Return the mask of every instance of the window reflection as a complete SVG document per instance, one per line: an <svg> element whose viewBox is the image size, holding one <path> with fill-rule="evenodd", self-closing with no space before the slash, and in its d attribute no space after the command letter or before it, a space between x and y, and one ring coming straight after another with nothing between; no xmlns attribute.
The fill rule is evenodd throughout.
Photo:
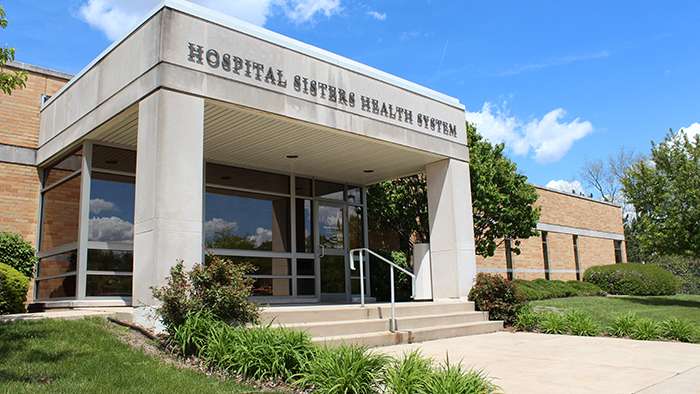
<svg viewBox="0 0 700 394"><path fill-rule="evenodd" d="M349 238L349 248L351 249L360 248L364 247L363 238L363 232L362 209L361 207L348 206L348 216Z"/></svg>
<svg viewBox="0 0 700 394"><path fill-rule="evenodd" d="M39 267L37 277L41 278L49 276L58 275L70 272L76 272L77 263L77 251L73 251L64 253L40 259Z"/></svg>
<svg viewBox="0 0 700 394"><path fill-rule="evenodd" d="M297 196L312 197L312 180L307 178L295 177L295 186L296 192L295 190Z"/></svg>
<svg viewBox="0 0 700 394"><path fill-rule="evenodd" d="M312 200L301 199L296 199L296 238L297 252L314 253L313 239Z"/></svg>
<svg viewBox="0 0 700 394"><path fill-rule="evenodd" d="M239 168L209 163L206 164L206 181L207 183L239 188L285 194L290 194L289 188L290 180L289 176L248 169Z"/></svg>
<svg viewBox="0 0 700 394"><path fill-rule="evenodd" d="M80 170L82 166L82 149L77 152L67 157L60 162L46 169L44 187L47 187L62 179L78 170Z"/></svg>
<svg viewBox="0 0 700 394"><path fill-rule="evenodd" d="M221 189L207 188L204 229L207 248L261 250L286 252L290 251L289 198Z"/></svg>
<svg viewBox="0 0 700 394"><path fill-rule="evenodd" d="M131 272L133 265L133 251L103 250L99 250L89 249L88 252L87 271L104 271L127 272Z"/></svg>
<svg viewBox="0 0 700 394"><path fill-rule="evenodd" d="M354 187L350 186L348 189L348 203L362 204L363 200L363 196L362 189L361 187Z"/></svg>
<svg viewBox="0 0 700 394"><path fill-rule="evenodd" d="M100 275L87 275L86 290L87 296L132 296L132 276Z"/></svg>
<svg viewBox="0 0 700 394"><path fill-rule="evenodd" d="M50 279L37 280L36 284L37 292L37 299L61 298L68 297L75 297L76 293L76 278L75 274L70 276Z"/></svg>
<svg viewBox="0 0 700 394"><path fill-rule="evenodd" d="M70 180L44 193L43 198L43 205L41 243L40 250L46 250L78 241L78 228L80 201L80 187L81 183L80 176L76 176Z"/></svg>
<svg viewBox="0 0 700 394"><path fill-rule="evenodd" d="M91 184L90 209L88 228L88 241L133 243L133 232L135 189L135 178L133 177L93 172Z"/></svg>
<svg viewBox="0 0 700 394"><path fill-rule="evenodd" d="M253 285L252 296L292 296L291 279L261 278L257 278Z"/></svg>
<svg viewBox="0 0 700 394"><path fill-rule="evenodd" d="M125 172L134 174L136 171L136 152L131 150L103 146L97 145L93 145L93 154L92 169L105 169L114 171Z"/></svg>
<svg viewBox="0 0 700 394"><path fill-rule="evenodd" d="M333 183L324 181L320 181L316 180L315 183L315 196L318 197L337 200L344 200L344 184Z"/></svg>
<svg viewBox="0 0 700 394"><path fill-rule="evenodd" d="M318 211L319 241L320 245L327 248L338 249L344 249L343 230L343 209L339 207L319 204Z"/></svg>

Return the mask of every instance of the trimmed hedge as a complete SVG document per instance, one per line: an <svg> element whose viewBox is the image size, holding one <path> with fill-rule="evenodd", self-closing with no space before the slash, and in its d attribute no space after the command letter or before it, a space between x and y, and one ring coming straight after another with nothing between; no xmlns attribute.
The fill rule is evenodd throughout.
<svg viewBox="0 0 700 394"><path fill-rule="evenodd" d="M31 244L23 239L21 235L15 233L2 231L0 234L0 263L3 263L15 269L28 278L33 278L34 274L34 267L38 262L35 251Z"/></svg>
<svg viewBox="0 0 700 394"><path fill-rule="evenodd" d="M652 265L632 263L624 263L590 267L584 272L584 281L596 284L605 291L611 294L644 296L651 295L675 295L678 284L677 278L669 272L658 266Z"/></svg>
<svg viewBox="0 0 700 394"><path fill-rule="evenodd" d="M24 301L25 303L29 285L29 279L24 276L20 272L6 264L0 263L0 315L23 313L25 312Z"/></svg>
<svg viewBox="0 0 700 394"><path fill-rule="evenodd" d="M594 284L573 280L565 282L560 280L546 280L541 278L530 281L524 280L516 280L519 290L527 300L537 300L555 298L560 298L576 296L590 296L605 295L605 292L599 287Z"/></svg>

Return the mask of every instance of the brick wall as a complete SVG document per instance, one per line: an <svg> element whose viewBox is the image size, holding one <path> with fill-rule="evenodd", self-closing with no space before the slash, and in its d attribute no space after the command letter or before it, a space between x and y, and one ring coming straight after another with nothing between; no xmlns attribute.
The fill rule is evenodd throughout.
<svg viewBox="0 0 700 394"><path fill-rule="evenodd" d="M536 205L542 207L539 223L623 235L624 233L620 207L567 193L556 192L536 186L539 197ZM584 270L590 266L615 263L614 240L578 235L578 246L580 269ZM562 232L548 231L547 240L549 264L550 270L576 270L573 242L573 233ZM521 255L512 254L513 269L544 270L544 263L542 237L532 237L521 241ZM485 259L477 255L477 269L487 271L496 269L506 271L505 245L501 245L496 251L495 256ZM544 272L514 272L514 278L526 279L545 278ZM550 279L563 280L576 279L576 273L550 272ZM622 245L623 261L625 256L625 246L623 241ZM506 272L498 272L504 276Z"/></svg>

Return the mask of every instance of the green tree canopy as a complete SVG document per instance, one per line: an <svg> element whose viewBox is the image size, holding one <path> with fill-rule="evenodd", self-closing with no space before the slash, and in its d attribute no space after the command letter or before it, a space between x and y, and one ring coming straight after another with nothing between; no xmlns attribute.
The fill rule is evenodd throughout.
<svg viewBox="0 0 700 394"><path fill-rule="evenodd" d="M0 89L6 94L10 95L12 91L18 88L22 88L26 86L27 77L27 73L23 71L14 71L10 73L5 72L4 67L7 62L14 61L15 51L16 48L11 48L6 45L0 47ZM0 27L6 28L8 24L3 7L0 5Z"/></svg>
<svg viewBox="0 0 700 394"><path fill-rule="evenodd" d="M700 258L700 135L691 141L685 133L670 133L666 135L665 140L657 145L652 142L651 156L649 160L641 160L631 166L623 180L623 191L635 208L640 226L643 230L638 236L639 247L645 255L682 255Z"/></svg>
<svg viewBox="0 0 700 394"><path fill-rule="evenodd" d="M477 132L475 126L467 123L468 143L470 154L470 170L476 253L485 257L493 256L497 246L507 238L511 239L512 251L519 254L520 240L538 234L534 229L539 218L539 208L532 207L538 197L535 187L526 183L527 178L518 172L516 165L503 155L504 144L493 145L483 139ZM421 242L428 242L429 234L426 179L422 173L421 174L373 185L368 188L368 216L380 229L392 229L398 232L401 239L402 249L410 251L413 245L411 241L413 235Z"/></svg>
<svg viewBox="0 0 700 394"><path fill-rule="evenodd" d="M516 164L512 162L503 154L504 143L493 145L478 134L475 126L467 124L468 143L470 155L470 168L472 203L474 215L474 230L476 253L484 257L493 256L498 245L505 239L511 239L511 250L518 255L520 240L539 235L534 229L540 216L540 208L532 205L539 199L535 188L527 182L527 177L518 172Z"/></svg>

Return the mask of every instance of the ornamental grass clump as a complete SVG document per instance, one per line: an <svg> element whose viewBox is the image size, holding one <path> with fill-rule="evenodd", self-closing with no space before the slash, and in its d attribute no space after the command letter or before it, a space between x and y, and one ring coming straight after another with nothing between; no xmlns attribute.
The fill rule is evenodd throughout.
<svg viewBox="0 0 700 394"><path fill-rule="evenodd" d="M312 387L314 393L327 394L368 394L381 392L382 383L382 372L389 357L370 350L366 345L348 345L342 344L337 347L326 347L318 351L313 359L306 366L304 372L296 376L295 385L302 387Z"/></svg>
<svg viewBox="0 0 700 394"><path fill-rule="evenodd" d="M675 295L677 287L677 278L671 273L658 266L653 265L630 263L615 264L591 267L584 272L584 281L596 284L609 294L646 296L647 295Z"/></svg>
<svg viewBox="0 0 700 394"><path fill-rule="evenodd" d="M402 357L397 359L391 359L384 372L384 380L387 390L394 394L402 394L427 393L427 380L433 372L433 358L424 358L420 350L415 349L408 353L404 353Z"/></svg>
<svg viewBox="0 0 700 394"><path fill-rule="evenodd" d="M515 325L518 328L524 331L535 331L539 327L539 323L542 315L536 312L529 305L525 305L517 315L517 321Z"/></svg>
<svg viewBox="0 0 700 394"><path fill-rule="evenodd" d="M583 336L597 336L599 332L598 328L598 324L592 316L587 312L579 310L570 310L565 313L564 317L568 328L572 335Z"/></svg>
<svg viewBox="0 0 700 394"><path fill-rule="evenodd" d="M426 380L426 393L472 394L487 394L496 393L499 389L485 373L481 370L470 369L465 371L462 366L461 362L457 364L450 364L448 356L445 362L438 367Z"/></svg>
<svg viewBox="0 0 700 394"><path fill-rule="evenodd" d="M612 319L607 331L610 335L622 338L623 337L632 337L633 331L637 324L639 320L635 312L628 312L624 314L615 314Z"/></svg>
<svg viewBox="0 0 700 394"><path fill-rule="evenodd" d="M542 316L539 324L541 329L543 333L550 334L564 334L568 331L568 327L566 318L558 313L554 312L549 312Z"/></svg>
<svg viewBox="0 0 700 394"><path fill-rule="evenodd" d="M637 322L633 329L630 337L634 339L650 341L655 341L661 338L662 332L660 324L648 318L640 318Z"/></svg>
<svg viewBox="0 0 700 394"><path fill-rule="evenodd" d="M681 319L672 316L666 319L661 322L661 330L662 334L665 338L682 342L693 342L697 334L697 330L687 319Z"/></svg>

